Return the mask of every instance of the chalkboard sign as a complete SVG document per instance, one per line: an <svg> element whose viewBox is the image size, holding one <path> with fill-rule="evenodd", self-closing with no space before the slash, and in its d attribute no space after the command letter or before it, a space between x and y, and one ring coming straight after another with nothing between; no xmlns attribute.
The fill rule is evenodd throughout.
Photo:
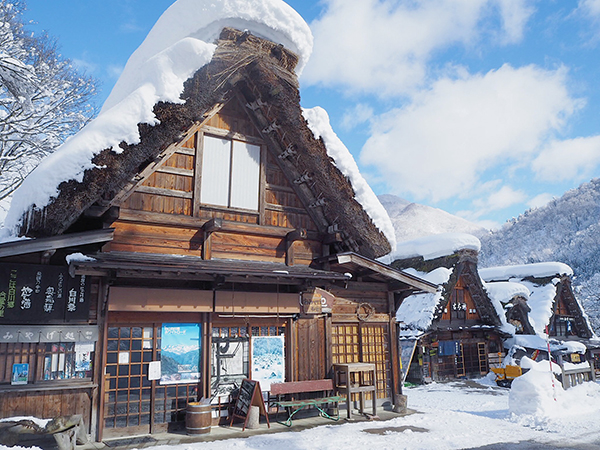
<svg viewBox="0 0 600 450"><path fill-rule="evenodd" d="M248 414L251 406L258 406L260 413L265 416L269 429L270 427L268 416L262 395L259 382L248 379L244 379L239 390L238 396L236 400L231 419L230 426L233 424L233 420L237 417L243 419L244 423L242 431L244 431L246 426Z"/></svg>

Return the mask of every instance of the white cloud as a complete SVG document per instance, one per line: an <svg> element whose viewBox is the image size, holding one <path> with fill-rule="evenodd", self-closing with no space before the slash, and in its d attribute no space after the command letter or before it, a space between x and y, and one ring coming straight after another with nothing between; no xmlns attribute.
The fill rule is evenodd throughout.
<svg viewBox="0 0 600 450"><path fill-rule="evenodd" d="M474 206L479 209L478 216L486 214L493 211L501 210L522 202L527 198L526 194L522 191L515 190L509 186L504 186L495 192L494 192L485 199L478 199L473 202Z"/></svg>
<svg viewBox="0 0 600 450"><path fill-rule="evenodd" d="M529 200L527 204L530 208L539 208L544 206L554 199L554 195L547 193L542 193Z"/></svg>
<svg viewBox="0 0 600 450"><path fill-rule="evenodd" d="M547 181L583 180L592 176L600 163L600 136L595 136L591 137L583 137L561 141L555 140L551 141L535 159L532 164L533 169L539 179Z"/></svg>
<svg viewBox="0 0 600 450"><path fill-rule="evenodd" d="M600 18L600 0L580 0L578 7L586 13L592 16L592 18Z"/></svg>
<svg viewBox="0 0 600 450"><path fill-rule="evenodd" d="M504 41L507 43L515 43L520 41L523 37L524 30L527 22L535 10L528 2L520 0L498 0L498 6L500 10L503 23L503 29L505 34Z"/></svg>
<svg viewBox="0 0 600 450"><path fill-rule="evenodd" d="M427 64L435 51L457 44L472 46L476 44L482 33L489 33L489 23L482 22L492 10L499 14L502 27L496 34L500 34L502 43L518 41L522 37L524 25L533 11L528 5L533 0L431 0L425 1L403 0L324 0L326 7L325 13L311 24L315 40L313 55L303 74L303 82L345 87L352 91L375 93L382 96L409 94L427 79Z"/></svg>
<svg viewBox="0 0 600 450"><path fill-rule="evenodd" d="M567 70L563 68L552 71L544 70L532 65L520 68L504 65L500 69L477 75L464 74L458 79L443 78L435 82L429 90L425 90L414 96L412 103L402 108L393 110L373 121L372 135L363 148L360 159L363 164L375 166L387 181L391 191L400 195L410 193L418 199L428 198L435 202L457 196L474 197L473 189L478 186L486 170L507 166L521 165L535 157L541 145L552 133L561 128L565 120L584 103L572 97L567 90Z"/></svg>
<svg viewBox="0 0 600 450"><path fill-rule="evenodd" d="M374 115L374 111L372 107L363 103L355 105L356 106L349 111L346 111L343 116L341 125L344 129L348 130L353 128L358 125L365 123L370 122Z"/></svg>

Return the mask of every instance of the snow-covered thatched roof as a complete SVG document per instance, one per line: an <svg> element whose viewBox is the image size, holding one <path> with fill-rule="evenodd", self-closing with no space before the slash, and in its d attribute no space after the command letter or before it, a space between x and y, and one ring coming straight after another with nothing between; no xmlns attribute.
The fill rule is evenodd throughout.
<svg viewBox="0 0 600 450"><path fill-rule="evenodd" d="M498 285L498 282L509 282L514 286L519 285L525 287L529 292L527 304L531 310L528 315L529 321L537 334L544 335L553 313L554 304L557 298L562 297L570 311L571 315L575 316L583 337L592 337L593 333L587 317L582 306L573 293L571 286L572 269L566 264L559 262L545 262L530 264L487 268L479 270L479 274L488 286Z"/></svg>
<svg viewBox="0 0 600 450"><path fill-rule="evenodd" d="M31 236L47 236L68 232L90 206L100 210L114 204L115 196L170 145L182 139L186 130L202 121L217 108L241 93L248 105L258 105L249 109L262 128L262 136L276 157L288 150L293 152L294 158L277 158L283 170L293 181L311 173L310 188L305 184L295 189L310 211L319 229L340 228L344 238L345 249L376 258L390 252L395 239L391 222L377 198L360 174L350 153L333 132L326 116L322 110L303 111L300 107L297 74L309 58L312 48L312 35L305 21L282 0L177 0L161 17L139 49L134 53L98 117L44 161L25 181L14 197L5 225L9 232ZM269 118L259 110L265 102L269 104Z"/></svg>

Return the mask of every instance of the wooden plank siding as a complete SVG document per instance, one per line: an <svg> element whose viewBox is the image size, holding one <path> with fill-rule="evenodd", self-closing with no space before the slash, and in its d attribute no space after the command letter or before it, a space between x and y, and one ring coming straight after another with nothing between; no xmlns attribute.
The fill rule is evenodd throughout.
<svg viewBox="0 0 600 450"><path fill-rule="evenodd" d="M257 143L262 143L260 134L248 117L244 107L234 99L208 120L172 153L138 184L120 205L121 218L114 223L115 231L114 240L105 250L201 256L205 238L201 225L212 219L290 229L319 231L293 187L295 180L288 180L273 156L267 151L262 151L260 207L257 211L221 207L201 204L199 200L201 179L202 139L205 133ZM245 259L274 262L286 262L286 240L280 236L259 236L219 232L212 235L210 241L210 251L204 254L212 258ZM304 240L292 243L294 264L308 265L323 252L321 242ZM197 218L197 226L193 225Z"/></svg>
<svg viewBox="0 0 600 450"><path fill-rule="evenodd" d="M0 417L34 416L39 418L46 419L62 416L67 416L77 414L81 414L89 431L91 409L90 388L72 389L58 389L52 390L4 391L0 393Z"/></svg>

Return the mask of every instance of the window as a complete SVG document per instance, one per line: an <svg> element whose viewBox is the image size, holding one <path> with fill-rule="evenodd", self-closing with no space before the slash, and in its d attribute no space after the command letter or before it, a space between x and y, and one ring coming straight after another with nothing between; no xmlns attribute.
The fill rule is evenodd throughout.
<svg viewBox="0 0 600 450"><path fill-rule="evenodd" d="M260 156L260 146L234 140L205 136L202 156L201 203L234 208L258 210L259 202Z"/></svg>

